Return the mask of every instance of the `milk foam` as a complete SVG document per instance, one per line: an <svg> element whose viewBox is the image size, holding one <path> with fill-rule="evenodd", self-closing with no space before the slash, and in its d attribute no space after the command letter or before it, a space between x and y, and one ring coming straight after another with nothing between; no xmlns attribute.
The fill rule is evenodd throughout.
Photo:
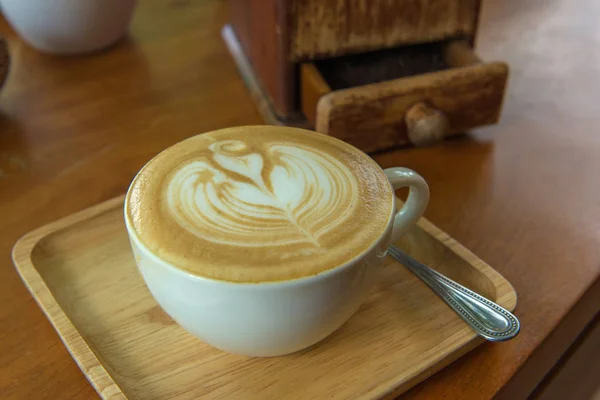
<svg viewBox="0 0 600 400"><path fill-rule="evenodd" d="M304 252L316 251L320 246L320 238L344 223L350 209L357 205L358 185L350 169L338 160L328 154L312 148L279 144L265 146L262 152L249 152L247 144L239 139L214 142L209 147L211 154L204 158L182 165L174 174L167 187L168 210L181 227L199 237L211 242L230 245L248 247L283 246L301 243L305 245Z"/></svg>
<svg viewBox="0 0 600 400"><path fill-rule="evenodd" d="M247 126L225 129L194 136L167 149L154 158L137 174L126 196L126 218L139 241L150 251L173 266L203 277L234 282L261 282L293 279L316 274L345 263L359 256L386 235L394 209L393 191L383 171L367 155L339 140L313 132L289 127Z"/></svg>

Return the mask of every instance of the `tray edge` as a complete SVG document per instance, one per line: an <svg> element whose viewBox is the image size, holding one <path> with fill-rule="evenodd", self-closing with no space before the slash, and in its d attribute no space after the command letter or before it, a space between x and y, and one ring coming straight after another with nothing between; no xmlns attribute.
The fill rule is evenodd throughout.
<svg viewBox="0 0 600 400"><path fill-rule="evenodd" d="M101 398L107 400L127 400L127 397L109 373L77 329L72 323L58 302L33 264L31 257L32 252L41 239L52 233L56 232L91 217L99 215L114 208L116 204L123 201L124 196L120 196L80 211L31 231L22 236L14 245L11 254L13 263L23 283L54 329L83 374Z"/></svg>
<svg viewBox="0 0 600 400"><path fill-rule="evenodd" d="M491 280L496 289L496 298L492 300L508 310L512 312L516 309L518 297L516 291L512 285L503 275L449 235L424 217L418 222L418 226L433 236L458 256L467 262Z"/></svg>
<svg viewBox="0 0 600 400"><path fill-rule="evenodd" d="M52 325L74 360L101 398L113 400L118 399L127 399L127 397L108 372L60 306L31 261L31 252L39 241L49 234L57 232L65 228L113 209L124 201L125 196L122 195L82 210L29 232L19 239L13 247L12 258L16 269L25 285ZM514 311L517 304L517 294L511 283L497 271L445 232L425 218L420 218L418 226L438 240L458 256L489 278L496 289L496 297L494 301L510 311ZM392 399L431 376L485 342L474 334L473 338L454 350L449 356L423 370L416 371L413 377L390 390L378 393L378 399Z"/></svg>

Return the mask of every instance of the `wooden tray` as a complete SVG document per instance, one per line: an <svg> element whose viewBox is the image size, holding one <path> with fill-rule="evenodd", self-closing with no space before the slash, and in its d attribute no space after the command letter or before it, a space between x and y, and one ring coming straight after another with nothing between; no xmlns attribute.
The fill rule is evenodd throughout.
<svg viewBox="0 0 600 400"><path fill-rule="evenodd" d="M224 353L206 345L187 333L163 313L146 288L137 270L131 253L122 215L123 198L119 197L26 234L13 248L13 260L24 282L55 328L76 362L103 399L162 399L187 398L236 399L371 399L396 396L472 349L482 342L445 304L405 269L390 259L384 265L376 290L353 318L329 338L307 350L286 356L273 358L251 358ZM418 259L510 310L516 306L516 292L502 276L429 222L423 218L418 225L399 242L400 247Z"/></svg>

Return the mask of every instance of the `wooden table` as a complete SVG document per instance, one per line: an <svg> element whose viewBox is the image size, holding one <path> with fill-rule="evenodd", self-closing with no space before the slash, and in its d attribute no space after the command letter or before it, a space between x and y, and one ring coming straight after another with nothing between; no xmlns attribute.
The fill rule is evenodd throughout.
<svg viewBox="0 0 600 400"><path fill-rule="evenodd" d="M597 1L542 0L525 2L510 0L485 2L478 48L482 58L508 60L512 70L502 123L434 148L400 150L376 156L382 166L404 165L420 171L431 185L432 199L426 216L500 271L513 283L520 297L517 312L524 328L518 339L505 343L484 345L410 391L406 398L482 399L493 397L519 398L532 391L592 321L600 306L600 177L600 28L597 22L600 6ZM222 1L149 0L140 2L129 39L106 52L87 57L60 58L42 55L23 44L4 21L0 29L8 41L13 63L7 83L0 95L0 370L0 393L2 398L93 399L93 391L26 290L12 266L9 251L18 237L31 229L124 192L136 171L158 151L188 136L224 126L262 123L218 32L227 19L227 7ZM570 350L554 376L573 369L565 360L583 352ZM576 344L580 347L598 334L590 334Z"/></svg>

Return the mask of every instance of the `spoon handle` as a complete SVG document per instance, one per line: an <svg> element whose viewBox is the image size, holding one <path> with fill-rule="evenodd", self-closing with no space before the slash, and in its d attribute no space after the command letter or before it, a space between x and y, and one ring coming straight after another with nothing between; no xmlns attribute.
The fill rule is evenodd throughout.
<svg viewBox="0 0 600 400"><path fill-rule="evenodd" d="M520 324L517 318L511 313L497 304L483 297L446 277L409 256L393 245L388 250L388 254L405 266L425 283L461 317L465 320L467 324L481 336L490 341L505 341L514 337L519 333Z"/></svg>

